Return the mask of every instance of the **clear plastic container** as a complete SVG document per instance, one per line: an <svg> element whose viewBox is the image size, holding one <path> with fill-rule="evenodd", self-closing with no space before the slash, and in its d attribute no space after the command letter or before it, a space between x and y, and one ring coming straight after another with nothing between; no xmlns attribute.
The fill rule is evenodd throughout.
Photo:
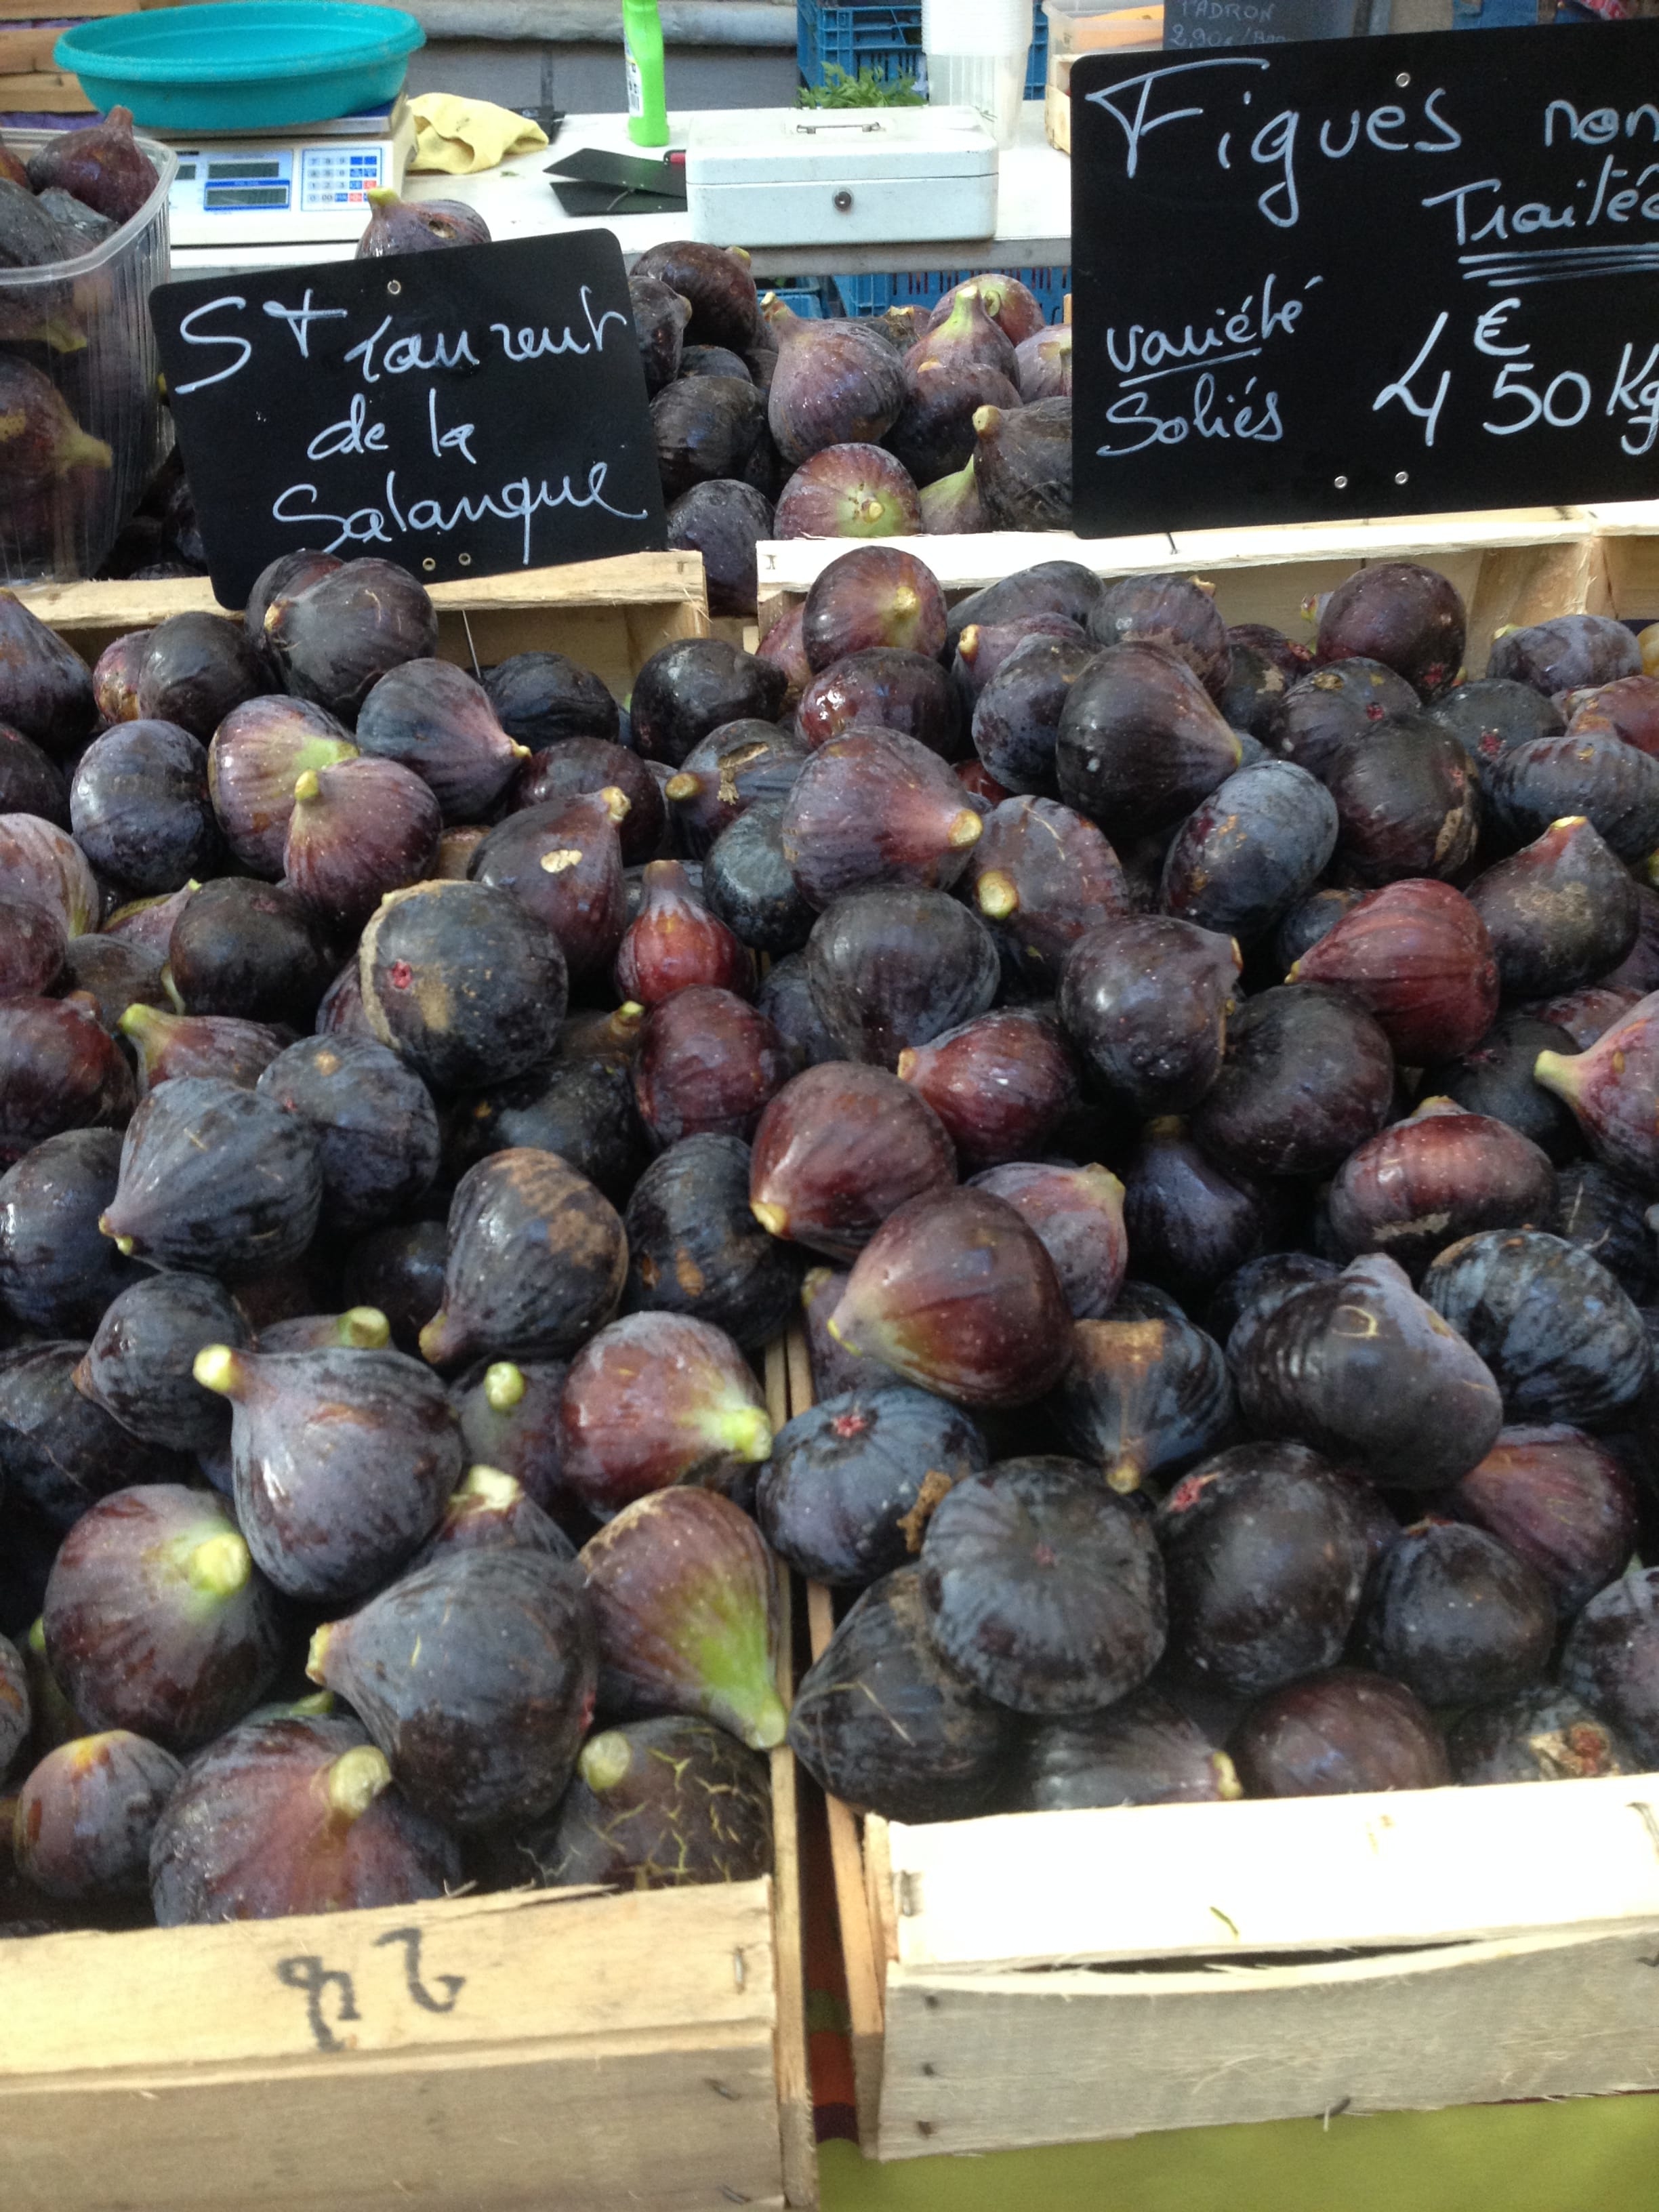
<svg viewBox="0 0 1659 2212"><path fill-rule="evenodd" d="M1010 143L1018 133L1034 25L1029 0L922 0L922 42L927 58L930 102L937 104L975 107L986 118L1000 144Z"/></svg>
<svg viewBox="0 0 1659 2212"><path fill-rule="evenodd" d="M141 210L83 255L41 266L0 270L0 425L18 424L12 439L0 440L0 581L9 586L74 580L92 575L102 563L173 441L170 416L161 404L159 361L148 309L149 293L169 274L168 193L177 168L176 155L157 141L140 137L139 143L157 173L156 188ZM58 134L12 129L5 143L24 161Z"/></svg>

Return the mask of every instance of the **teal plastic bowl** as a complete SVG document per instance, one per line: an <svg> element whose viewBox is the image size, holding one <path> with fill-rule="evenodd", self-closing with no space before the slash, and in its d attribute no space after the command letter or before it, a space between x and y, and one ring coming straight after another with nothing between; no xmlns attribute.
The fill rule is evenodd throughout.
<svg viewBox="0 0 1659 2212"><path fill-rule="evenodd" d="M420 22L402 10L335 0L222 0L222 4L164 9L88 20L64 33L54 47L54 62L79 76L85 95L100 112L125 105L138 125L174 132L220 132L283 128L362 112L392 100L404 83L408 56L425 42Z"/></svg>

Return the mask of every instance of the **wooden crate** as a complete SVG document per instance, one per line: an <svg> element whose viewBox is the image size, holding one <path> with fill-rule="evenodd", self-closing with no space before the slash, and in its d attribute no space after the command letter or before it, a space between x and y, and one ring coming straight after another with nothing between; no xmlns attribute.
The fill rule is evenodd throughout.
<svg viewBox="0 0 1659 2212"><path fill-rule="evenodd" d="M707 635L710 630L702 556L671 550L434 585L428 588L440 616L439 655L462 665L488 665L524 650L557 650L599 675L618 697L626 697L638 669L654 651L677 639ZM207 578L47 585L18 593L27 605L92 662L114 636L186 611L221 611Z"/></svg>
<svg viewBox="0 0 1659 2212"><path fill-rule="evenodd" d="M878 2160L1093 2142L1163 2129L1659 2089L1659 1773L1590 1782L999 1816L908 1828L829 1801L830 1843L848 1994L860 2146ZM817 1658L834 1629L831 1593L808 1590L811 1651ZM788 1345L792 1410L812 1402L810 1368L799 1330Z"/></svg>
<svg viewBox="0 0 1659 2212"><path fill-rule="evenodd" d="M177 0L0 0L0 112L35 112L72 116L93 113L93 105L82 90L77 76L57 69L52 51L64 29L72 22L177 3Z"/></svg>

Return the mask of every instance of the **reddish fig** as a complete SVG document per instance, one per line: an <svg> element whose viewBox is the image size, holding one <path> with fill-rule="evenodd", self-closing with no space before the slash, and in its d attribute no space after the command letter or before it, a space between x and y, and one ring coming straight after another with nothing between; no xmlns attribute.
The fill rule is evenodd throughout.
<svg viewBox="0 0 1659 2212"><path fill-rule="evenodd" d="M620 1218L594 1186L552 1152L516 1147L491 1154L463 1176L450 1207L444 1304L420 1334L422 1353L435 1364L524 1352L542 1358L567 1355L613 1314L623 1286L628 1256Z"/></svg>
<svg viewBox="0 0 1659 2212"><path fill-rule="evenodd" d="M1233 1398L1222 1347L1183 1316L1173 1301L1139 1285L1127 1285L1107 1320L1080 1322L1072 1334L1069 1360L1049 1401L1049 1410L1071 1447L1101 1468L1109 1488L1127 1495L1152 1476L1170 1476L1221 1444L1233 1422Z"/></svg>
<svg viewBox="0 0 1659 2212"><path fill-rule="evenodd" d="M619 788L610 787L510 815L482 841L468 866L471 880L509 893L557 939L570 978L581 982L607 975L626 927L626 890L617 826L629 811L629 802Z"/></svg>
<svg viewBox="0 0 1659 2212"><path fill-rule="evenodd" d="M1555 1204L1555 1176L1540 1147L1498 1120L1458 1111L1449 1099L1427 1101L1411 1118L1383 1130L1350 1155L1332 1185L1328 1203L1332 1236L1343 1255L1384 1251L1414 1277L1446 1246L1476 1231L1503 1227L1537 1227L1553 1218Z"/></svg>
<svg viewBox="0 0 1659 2212"><path fill-rule="evenodd" d="M24 899L0 896L0 1000L41 996L50 991L63 971L68 939L60 915L52 909Z"/></svg>
<svg viewBox="0 0 1659 2212"><path fill-rule="evenodd" d="M514 1476L488 1466L474 1465L450 1498L437 1526L411 1564L421 1568L450 1551L520 1547L568 1561L574 1559L576 1548L560 1527Z"/></svg>
<svg viewBox="0 0 1659 2212"><path fill-rule="evenodd" d="M1104 1319L1116 1301L1127 1271L1128 1249L1124 1218L1124 1187L1116 1176L1099 1165L1073 1168L1057 1164L1011 1163L985 1170L972 1179L973 1185L1012 1205L1048 1252L1071 1313L1075 1320Z"/></svg>
<svg viewBox="0 0 1659 2212"><path fill-rule="evenodd" d="M946 761L954 760L961 750L962 707L945 670L931 656L893 647L878 647L848 654L811 681L797 710L797 726L810 747L817 748L856 727L893 729L920 742Z"/></svg>
<svg viewBox="0 0 1659 2212"><path fill-rule="evenodd" d="M0 815L0 895L46 908L58 915L68 939L97 928L101 902L96 881L86 858L67 831L40 817L25 814Z"/></svg>
<svg viewBox="0 0 1659 2212"><path fill-rule="evenodd" d="M657 1005L647 1023L634 1072L635 1097L642 1120L660 1146L695 1134L713 1133L749 1138L763 1109L789 1079L793 1064L783 1039L765 1015L730 990L695 983Z"/></svg>
<svg viewBox="0 0 1659 2212"><path fill-rule="evenodd" d="M301 775L355 758L358 750L339 722L324 708L301 699L258 696L234 708L216 727L208 753L209 786L216 815L233 854L246 868L273 880L283 873L284 846L296 782Z"/></svg>
<svg viewBox="0 0 1659 2212"><path fill-rule="evenodd" d="M1421 878L1389 884L1363 900L1296 963L1288 981L1338 985L1372 1013L1402 1064L1413 1065L1458 1057L1480 1042L1498 1012L1498 979L1492 941L1478 913L1463 895L1440 883Z"/></svg>
<svg viewBox="0 0 1659 2212"><path fill-rule="evenodd" d="M12 1165L42 1140L69 1130L119 1126L131 1112L134 1094L132 1073L89 1004L21 996L0 1001L0 1171Z"/></svg>
<svg viewBox="0 0 1659 2212"><path fill-rule="evenodd" d="M392 187L372 188L366 196L373 211L355 249L356 259L426 252L454 246L488 244L491 237L486 223L473 207L462 202L441 199L417 203L404 201Z"/></svg>
<svg viewBox="0 0 1659 2212"><path fill-rule="evenodd" d="M568 799L611 788L620 789L629 804L617 827L624 863L630 866L651 860L662 848L667 815L661 788L649 765L637 755L610 739L586 735L562 738L523 762L512 789L513 811L519 811L559 805ZM471 838L474 848L488 832L475 827L446 831L440 852L459 850L459 840ZM447 872L465 874L465 866Z"/></svg>
<svg viewBox="0 0 1659 2212"><path fill-rule="evenodd" d="M1654 1098L1659 1085L1659 992L1641 1000L1583 1051L1575 1055L1542 1052L1535 1063L1535 1079L1565 1101L1576 1116L1593 1153L1602 1164L1645 1191L1659 1192L1659 1124L1655 1123Z"/></svg>
<svg viewBox="0 0 1659 2212"><path fill-rule="evenodd" d="M919 496L922 532L929 535L981 533L989 528L978 494L975 460L971 458L961 471L921 488Z"/></svg>
<svg viewBox="0 0 1659 2212"><path fill-rule="evenodd" d="M759 342L760 312L748 253L738 248L722 248L698 242L677 240L650 247L636 262L633 281L649 279L666 285L686 301L692 313L686 336L690 343L744 349Z"/></svg>
<svg viewBox="0 0 1659 2212"><path fill-rule="evenodd" d="M284 878L307 905L331 923L353 930L361 928L386 892L427 878L436 855L442 821L437 799L422 779L395 763L366 755L354 761L302 772L295 782L283 859Z"/></svg>
<svg viewBox="0 0 1659 2212"><path fill-rule="evenodd" d="M956 1175L952 1146L936 1115L909 1087L880 1068L835 1061L807 1071L786 1085L766 1109L754 1138L750 1184L752 1211L768 1232L807 1244L836 1258L853 1259L893 1211L925 1191L949 1189Z"/></svg>
<svg viewBox="0 0 1659 2212"><path fill-rule="evenodd" d="M867 884L908 884L933 888L948 887L961 872L981 832L980 817L964 804L961 787L936 755L917 741L896 732L854 730L821 747L806 763L785 803L782 827L784 852L804 896L822 910L842 893Z"/></svg>
<svg viewBox="0 0 1659 2212"><path fill-rule="evenodd" d="M84 127L52 133L46 144L31 155L27 167L30 187L38 194L56 187L64 190L86 206L122 225L138 213L157 190L157 172L134 137L132 113L118 105L97 121Z"/></svg>
<svg viewBox="0 0 1659 2212"><path fill-rule="evenodd" d="M772 1432L755 1375L726 1332L686 1316L659 1312L633 1315L599 1331L574 1359L562 1401L562 1472L564 1483L599 1518L606 1519L637 1498L681 1482L730 1492L771 1451Z"/></svg>
<svg viewBox="0 0 1659 2212"><path fill-rule="evenodd" d="M1239 1774L1249 1796L1279 1797L1443 1787L1452 1780L1444 1743L1428 1711L1403 1684L1358 1668L1340 1668L1326 1674L1310 1676L1273 1692L1251 1709L1232 1745Z"/></svg>
<svg viewBox="0 0 1659 2212"><path fill-rule="evenodd" d="M1031 1010L1009 1009L986 1014L899 1054L896 1073L921 1095L939 1116L966 1170L1039 1154L1078 1100L1076 1071L1053 1018Z"/></svg>
<svg viewBox="0 0 1659 2212"><path fill-rule="evenodd" d="M980 273L946 290L933 308L926 325L930 333L949 322L965 289L973 291L986 313L1015 347L1046 325L1042 303L1019 279L1005 272Z"/></svg>
<svg viewBox="0 0 1659 2212"><path fill-rule="evenodd" d="M1073 684L1059 721L1054 762L1060 797L1092 817L1114 841L1165 828L1180 821L1240 766L1241 746L1189 666L1158 645L1131 643L1103 652Z"/></svg>
<svg viewBox="0 0 1659 2212"><path fill-rule="evenodd" d="M264 1070L284 1050L291 1034L263 1024L240 1020L230 1016L177 1016L139 1002L126 1007L116 1026L132 1048L137 1066L138 1093L142 1097L165 1081L187 1076L215 1078L252 1091Z"/></svg>
<svg viewBox="0 0 1659 2212"><path fill-rule="evenodd" d="M1070 325L1045 326L1020 341L1016 349L1016 378L1021 398L1027 404L1053 398L1072 398L1073 335Z"/></svg>
<svg viewBox="0 0 1659 2212"><path fill-rule="evenodd" d="M1054 992L1071 948L1089 931L1130 915L1129 895L1116 854L1091 822L1055 801L1021 796L1005 801L988 814L963 878L976 909L990 928L1006 969L1041 996Z"/></svg>
<svg viewBox="0 0 1659 2212"><path fill-rule="evenodd" d="M842 555L823 570L807 593L801 612L801 639L807 662L817 674L851 653L878 646L896 647L936 657L945 643L946 621L943 592L932 571L912 554L897 549L872 546Z"/></svg>
<svg viewBox="0 0 1659 2212"><path fill-rule="evenodd" d="M1488 1533L1540 1574L1552 1590L1559 1615L1568 1621L1599 1591L1623 1573L1638 1540L1638 1498L1631 1478L1613 1454L1574 1427L1558 1423L1548 1426L1505 1428L1485 1458L1455 1486L1443 1500L1446 1509Z"/></svg>
<svg viewBox="0 0 1659 2212"><path fill-rule="evenodd" d="M877 445L839 442L813 454L799 467L785 486L777 501L773 533L777 538L817 538L872 539L917 533L922 526L917 485L900 460Z"/></svg>
<svg viewBox="0 0 1659 2212"><path fill-rule="evenodd" d="M1567 704L1571 718L1567 726L1570 736L1588 732L1612 736L1653 757L1659 757L1659 678L1645 674L1624 677L1601 687L1571 695Z"/></svg>
<svg viewBox="0 0 1659 2212"><path fill-rule="evenodd" d="M4 442L0 444L0 489L11 513L28 499L68 495L56 488L71 483L77 470L109 471L112 465L112 447L82 428L54 382L27 361L8 355L0 357L0 421L6 424ZM90 674L82 668L81 680L90 696ZM8 706L17 723L22 717Z"/></svg>
<svg viewBox="0 0 1659 2212"><path fill-rule="evenodd" d="M1643 995L1632 989L1609 988L1604 984L1582 987L1577 991L1530 1003L1523 1011L1536 1019L1565 1033L1577 1050L1583 1053L1633 1011Z"/></svg>
<svg viewBox="0 0 1659 2212"><path fill-rule="evenodd" d="M1318 650L1321 661L1339 661L1360 655L1377 660L1403 677L1423 697L1431 698L1460 681L1466 637L1465 608L1456 587L1440 573L1410 562L1385 562L1356 570L1327 599L1320 613Z"/></svg>
<svg viewBox="0 0 1659 2212"><path fill-rule="evenodd" d="M624 933L616 957L615 983L625 1000L650 1008L690 986L703 985L748 995L755 982L751 954L730 929L693 896L684 870L677 861L650 862L646 867L641 909Z"/></svg>
<svg viewBox="0 0 1659 2212"><path fill-rule="evenodd" d="M785 460L795 467L830 446L878 441L900 415L905 397L903 367L892 348L864 322L843 319L793 318L775 326L778 361L767 398L767 419L774 439Z"/></svg>
<svg viewBox="0 0 1659 2212"><path fill-rule="evenodd" d="M786 687L779 702L779 711L793 707L812 677L813 670L806 657L803 640L804 602L779 615L761 641L757 657L784 675Z"/></svg>
<svg viewBox="0 0 1659 2212"><path fill-rule="evenodd" d="M861 889L836 900L815 924L805 950L806 973L816 1011L844 1056L896 1067L901 1051L920 1046L989 1009L997 992L998 968L995 949L986 929L964 906L939 891L890 884Z"/></svg>
<svg viewBox="0 0 1659 2212"><path fill-rule="evenodd" d="M1151 1115L1182 1110L1204 1097L1220 1069L1241 958L1233 941L1177 919L1148 916L1104 922L1079 939L1066 958L1060 985L1060 1012L1066 1033L1105 1082L1127 1096L1138 1113Z"/></svg>
<svg viewBox="0 0 1659 2212"><path fill-rule="evenodd" d="M30 1773L18 1795L12 1845L19 1874L47 1895L70 1899L111 1897L147 1889L152 1839L163 1809L185 1776L185 1768L167 1751L130 1731L118 1729L73 1740L51 1751Z"/></svg>
<svg viewBox="0 0 1659 2212"><path fill-rule="evenodd" d="M391 1326L386 1315L378 1309L360 1304L338 1314L296 1315L261 1325L256 1347L261 1353L343 1350L385 1350L391 1342Z"/></svg>
<svg viewBox="0 0 1659 2212"><path fill-rule="evenodd" d="M501 1480L517 1483L526 1498L550 1515L566 1513L569 1503L561 1480L559 1409L567 1369L561 1362L525 1360L521 1362L493 1362L469 1370L450 1388L468 1460ZM443 1538L441 1527L428 1544L434 1545Z"/></svg>

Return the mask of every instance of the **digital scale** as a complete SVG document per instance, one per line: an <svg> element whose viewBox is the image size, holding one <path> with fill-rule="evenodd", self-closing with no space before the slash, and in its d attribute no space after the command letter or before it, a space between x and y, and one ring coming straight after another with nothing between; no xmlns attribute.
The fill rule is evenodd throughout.
<svg viewBox="0 0 1659 2212"><path fill-rule="evenodd" d="M356 240L371 215L366 195L373 189L401 190L415 139L415 122L401 94L384 108L332 121L222 137L153 131L173 146L179 163L169 196L170 237L175 249L269 246Z"/></svg>

